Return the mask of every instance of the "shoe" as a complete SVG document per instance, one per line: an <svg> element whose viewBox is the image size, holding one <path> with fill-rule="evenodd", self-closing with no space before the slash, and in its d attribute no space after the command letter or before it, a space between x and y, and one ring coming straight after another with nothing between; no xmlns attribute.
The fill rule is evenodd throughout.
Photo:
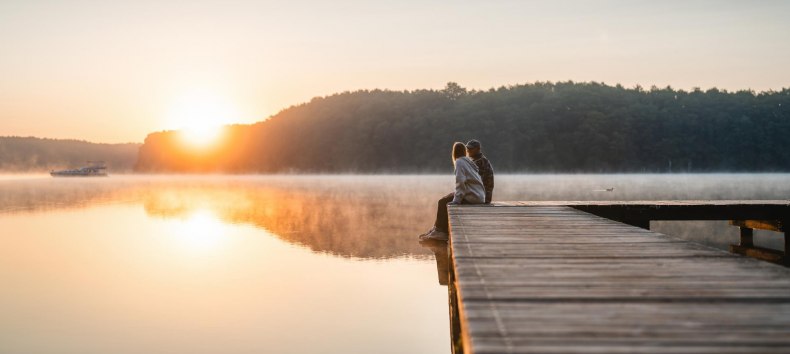
<svg viewBox="0 0 790 354"><path fill-rule="evenodd" d="M428 240L447 241L449 237L449 233L434 228L431 232L424 237L424 239Z"/></svg>
<svg viewBox="0 0 790 354"><path fill-rule="evenodd" d="M436 228L434 225L431 229L424 233L418 236L418 237L420 240L424 240L426 236L433 232Z"/></svg>

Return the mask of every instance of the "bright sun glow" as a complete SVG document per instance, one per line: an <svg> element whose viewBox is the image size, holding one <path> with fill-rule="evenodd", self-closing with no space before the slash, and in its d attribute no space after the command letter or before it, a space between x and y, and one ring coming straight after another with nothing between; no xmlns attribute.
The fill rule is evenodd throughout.
<svg viewBox="0 0 790 354"><path fill-rule="evenodd" d="M218 94L207 91L192 91L181 96L172 105L169 117L173 128L180 130L182 139L191 145L198 147L204 147L216 142L223 130L223 125L229 124L239 116L234 106Z"/></svg>

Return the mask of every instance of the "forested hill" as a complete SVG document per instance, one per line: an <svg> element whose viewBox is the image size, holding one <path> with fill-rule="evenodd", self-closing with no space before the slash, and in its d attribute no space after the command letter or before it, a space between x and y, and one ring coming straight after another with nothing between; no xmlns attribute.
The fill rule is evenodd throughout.
<svg viewBox="0 0 790 354"><path fill-rule="evenodd" d="M453 142L476 138L482 141L486 153L497 171L548 172L790 171L790 89L759 93L747 91L728 92L715 89L687 91L659 88L644 89L600 84L563 82L526 84L482 91L469 91L451 82L444 90L422 90L403 92L377 90L348 92L320 98L284 110L264 122L229 127L224 140L211 149L195 149L181 143L176 132L150 133L140 151L137 170L167 172L419 172L451 170L450 149Z"/></svg>
<svg viewBox="0 0 790 354"><path fill-rule="evenodd" d="M46 139L31 137L0 137L0 172L47 172L53 169L60 169L80 167L84 166L87 160L106 161L110 173L117 172L130 172L134 166L140 144L100 144L74 140Z"/></svg>

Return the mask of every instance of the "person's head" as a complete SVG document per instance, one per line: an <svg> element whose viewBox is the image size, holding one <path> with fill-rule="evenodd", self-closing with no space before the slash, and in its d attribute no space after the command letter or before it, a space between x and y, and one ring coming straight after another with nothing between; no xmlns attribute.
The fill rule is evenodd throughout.
<svg viewBox="0 0 790 354"><path fill-rule="evenodd" d="M452 160L454 164L456 160L456 159L466 156L466 147L464 143L460 142L456 142L453 144L452 155Z"/></svg>
<svg viewBox="0 0 790 354"><path fill-rule="evenodd" d="M469 141L466 144L466 148L469 155L470 156L474 156L480 152L481 150L481 143L477 140L474 139Z"/></svg>

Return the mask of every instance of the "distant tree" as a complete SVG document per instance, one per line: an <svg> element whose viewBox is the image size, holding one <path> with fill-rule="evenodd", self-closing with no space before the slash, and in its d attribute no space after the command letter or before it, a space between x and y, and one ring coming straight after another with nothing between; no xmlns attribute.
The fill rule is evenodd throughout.
<svg viewBox="0 0 790 354"><path fill-rule="evenodd" d="M84 166L87 160L104 161L109 167L111 172L127 172L132 170L137 159L137 154L141 144L99 144L76 140L46 139L31 137L0 137L0 171L13 172L38 172Z"/></svg>
<svg viewBox="0 0 790 354"><path fill-rule="evenodd" d="M468 94L467 89L462 87L458 84L454 82L448 82L446 86L442 91L446 97L452 100L456 100Z"/></svg>

